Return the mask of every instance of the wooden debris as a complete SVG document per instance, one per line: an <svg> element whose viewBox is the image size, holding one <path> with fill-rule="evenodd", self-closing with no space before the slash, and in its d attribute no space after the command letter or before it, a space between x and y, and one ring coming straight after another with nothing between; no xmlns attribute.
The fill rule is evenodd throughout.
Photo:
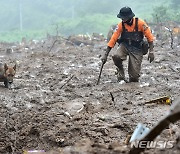
<svg viewBox="0 0 180 154"><path fill-rule="evenodd" d="M60 88L61 89L74 77L74 75L72 75Z"/></svg>
<svg viewBox="0 0 180 154"><path fill-rule="evenodd" d="M145 102L145 104L150 104L155 103L159 104L157 103L162 104L166 104L170 105L171 104L171 100L169 96L164 96L156 99L154 99L150 101Z"/></svg>
<svg viewBox="0 0 180 154"><path fill-rule="evenodd" d="M128 135L125 140L124 142L127 146L128 145L131 137L131 135Z"/></svg>

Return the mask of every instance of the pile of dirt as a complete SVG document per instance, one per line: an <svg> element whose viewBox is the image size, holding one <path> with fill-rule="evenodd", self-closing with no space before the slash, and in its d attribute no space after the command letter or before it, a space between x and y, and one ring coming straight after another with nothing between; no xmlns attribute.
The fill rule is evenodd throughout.
<svg viewBox="0 0 180 154"><path fill-rule="evenodd" d="M1 62L5 62L10 65L17 64L17 73L13 84L10 89L6 89L2 82L0 86L1 99L0 108L0 153L23 153L23 150L44 150L50 153L77 153L81 154L88 153L128 153L131 146L126 144L127 137L132 134L138 123L142 123L151 128L167 113L170 107L169 105L161 104L146 105L145 102L159 97L169 95L173 101L179 95L180 79L180 58L179 46L173 49L169 49L169 43L161 48L156 41L155 54L156 58L154 62L150 64L147 60L147 56L144 56L141 78L139 83L128 83L122 82L118 83L115 74L115 68L111 57L115 49L111 52L107 62L104 67L99 85L96 84L100 69L101 63L100 57L104 52L107 42L101 36L96 34L92 37L72 37L68 38L58 37L49 37L42 41L25 41L20 44L15 43L11 44L1 44ZM165 130L159 135L158 140L171 140L175 143L173 148L169 149L149 149L146 153L167 153L178 152L180 148L178 144L180 123L177 122ZM125 68L127 73L127 62ZM7 52L10 47L11 52Z"/></svg>

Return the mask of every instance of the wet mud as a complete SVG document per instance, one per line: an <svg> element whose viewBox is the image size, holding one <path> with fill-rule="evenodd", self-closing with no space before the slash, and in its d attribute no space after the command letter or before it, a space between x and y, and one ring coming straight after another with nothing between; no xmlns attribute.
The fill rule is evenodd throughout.
<svg viewBox="0 0 180 154"><path fill-rule="evenodd" d="M126 140L134 131L138 123L142 123L151 129L169 111L170 105L162 104L145 104L145 102L164 96L169 96L172 100L176 99L179 94L180 80L180 48L178 45L172 50L167 43L163 48L159 45L159 41L155 42L155 61L150 64L147 60L147 55L144 56L142 66L140 83L132 83L118 82L115 73L116 69L112 60L112 55L116 47L111 52L107 62L104 66L99 85L96 85L101 65L100 57L104 52L107 42L101 38L91 40L86 43L82 42L77 44L71 40L60 38L48 38L44 41L31 42L23 44L1 44L1 62L11 65L17 64L17 70L14 82L10 89L5 88L2 82L0 85L0 153L4 154L12 153L16 154L23 153L24 150L44 150L50 153L75 154L108 153L112 154L117 153L127 153L130 149L130 144L126 145ZM171 125L158 136L158 140L170 140L174 141L174 147L170 149L148 149L145 153L178 153L180 149L178 140L180 131L180 122ZM127 60L124 64L127 78L128 80L127 67ZM8 46L14 50L7 50Z"/></svg>

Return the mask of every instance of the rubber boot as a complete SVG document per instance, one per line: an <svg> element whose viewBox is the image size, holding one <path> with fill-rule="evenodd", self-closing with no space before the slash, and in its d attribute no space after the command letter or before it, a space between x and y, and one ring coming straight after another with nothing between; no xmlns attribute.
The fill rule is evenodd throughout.
<svg viewBox="0 0 180 154"><path fill-rule="evenodd" d="M124 68L123 67L122 60L117 56L115 55L111 58L113 58L114 63L117 67L116 70L117 68L117 72L116 73L118 81L125 80Z"/></svg>
<svg viewBox="0 0 180 154"><path fill-rule="evenodd" d="M130 77L129 82L139 82L139 79L135 78L131 78Z"/></svg>

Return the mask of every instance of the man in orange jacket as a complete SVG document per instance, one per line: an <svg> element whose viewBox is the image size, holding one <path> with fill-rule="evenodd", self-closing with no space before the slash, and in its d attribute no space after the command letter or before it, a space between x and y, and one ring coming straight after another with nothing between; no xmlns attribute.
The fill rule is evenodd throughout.
<svg viewBox="0 0 180 154"><path fill-rule="evenodd" d="M117 67L117 73L118 81L125 80L125 76L123 66L123 61L127 59L127 56L129 56L128 72L129 76L129 82L137 82L139 81L141 66L143 55L146 54L148 51L148 47L147 49L145 54L144 52L145 51L143 47L145 47L144 39L144 35L147 39L149 47L148 59L150 63L154 60L154 56L153 43L154 38L152 34L150 29L144 21L138 18L134 18L135 15L129 7L125 7L121 8L119 13L117 17L122 19L122 22L119 23L108 44L105 54L103 55L101 61L102 59L103 64L105 64L107 60L108 54L118 41L119 45L115 55L112 56L114 63Z"/></svg>

